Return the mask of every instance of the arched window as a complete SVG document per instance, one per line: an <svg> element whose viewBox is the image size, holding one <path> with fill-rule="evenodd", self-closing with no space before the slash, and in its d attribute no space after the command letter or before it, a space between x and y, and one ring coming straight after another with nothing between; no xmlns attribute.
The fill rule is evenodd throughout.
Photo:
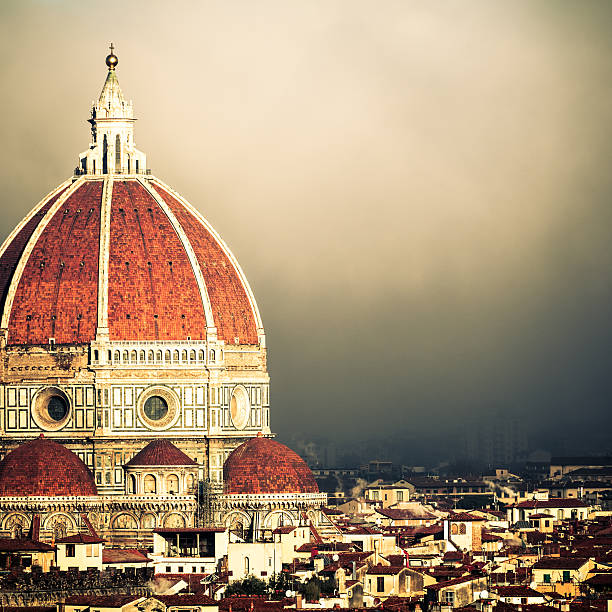
<svg viewBox="0 0 612 612"><path fill-rule="evenodd" d="M124 363L128 363L129 359L129 354L127 350L124 350L123 355L123 361Z"/></svg>
<svg viewBox="0 0 612 612"><path fill-rule="evenodd" d="M173 353L173 361L174 363L178 363L179 361L179 351L177 350L176 349Z"/></svg>
<svg viewBox="0 0 612 612"><path fill-rule="evenodd" d="M129 493L134 494L136 494L137 490L137 483L135 475L131 474L129 480Z"/></svg>
<svg viewBox="0 0 612 612"><path fill-rule="evenodd" d="M183 363L187 363L187 351L183 349L181 359Z"/></svg>
<svg viewBox="0 0 612 612"><path fill-rule="evenodd" d="M117 134L115 141L115 172L120 174L121 170L121 143L119 134Z"/></svg>
<svg viewBox="0 0 612 612"><path fill-rule="evenodd" d="M165 352L165 356L164 358L165 362L169 363L171 360L171 354L170 350L168 350Z"/></svg>
<svg viewBox="0 0 612 612"><path fill-rule="evenodd" d="M451 534L453 535L457 535L459 532L458 525L454 523L451 526Z"/></svg>
<svg viewBox="0 0 612 612"><path fill-rule="evenodd" d="M120 353L119 351L115 351L114 354L114 361L115 363L119 363L120 361Z"/></svg>
<svg viewBox="0 0 612 612"><path fill-rule="evenodd" d="M215 360L216 355L214 350L211 350L209 354L209 358L211 362L214 362Z"/></svg>
<svg viewBox="0 0 612 612"><path fill-rule="evenodd" d="M103 174L107 174L108 172L108 146L107 135L105 134L103 138L103 158L102 162L103 170L102 169Z"/></svg>
<svg viewBox="0 0 612 612"><path fill-rule="evenodd" d="M193 349L191 352L190 350L190 355L189 357L190 363L194 363L196 359L196 353Z"/></svg>
<svg viewBox="0 0 612 612"><path fill-rule="evenodd" d="M149 474L144 477L144 493L147 494L152 493L156 493L157 486L156 479L153 475Z"/></svg>
<svg viewBox="0 0 612 612"><path fill-rule="evenodd" d="M205 359L204 355L204 351L202 350L200 350L198 354L198 361L203 362Z"/></svg>
<svg viewBox="0 0 612 612"><path fill-rule="evenodd" d="M195 479L193 475L194 474L188 474L186 480L187 492L192 493L194 492L195 488Z"/></svg>
<svg viewBox="0 0 612 612"><path fill-rule="evenodd" d="M146 359L146 354L144 350L141 350L140 353L140 361L141 363L145 363Z"/></svg>
<svg viewBox="0 0 612 612"><path fill-rule="evenodd" d="M465 535L466 533L466 525L463 523L461 523L459 527L459 532L461 535Z"/></svg>
<svg viewBox="0 0 612 612"><path fill-rule="evenodd" d="M153 363L154 361L154 351L150 350L148 354L148 361L149 363Z"/></svg>
<svg viewBox="0 0 612 612"><path fill-rule="evenodd" d="M244 563L245 575L247 575L247 577L250 573L250 562L249 557L245 557L244 559Z"/></svg>
<svg viewBox="0 0 612 612"><path fill-rule="evenodd" d="M179 478L173 474L168 476L166 483L167 492L172 493L179 494Z"/></svg>
<svg viewBox="0 0 612 612"><path fill-rule="evenodd" d="M162 351L160 350L158 350L156 354L156 361L157 363L161 363L162 359Z"/></svg>
<svg viewBox="0 0 612 612"><path fill-rule="evenodd" d="M132 352L131 350L130 361L133 364L137 363L137 351L133 350Z"/></svg>

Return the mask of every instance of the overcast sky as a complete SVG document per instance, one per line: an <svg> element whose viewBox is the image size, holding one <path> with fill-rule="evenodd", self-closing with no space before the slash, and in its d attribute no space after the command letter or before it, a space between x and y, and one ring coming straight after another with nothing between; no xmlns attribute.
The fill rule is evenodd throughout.
<svg viewBox="0 0 612 612"><path fill-rule="evenodd" d="M439 433L456 443L466 419L515 414L532 425L534 446L570 452L611 449L612 348L612 3L607 1L460 0L414 1L319 0L88 2L3 0L0 6L1 135L2 237L52 188L71 174L79 154L89 145L88 113L106 75L104 60L111 39L119 56L118 76L124 92L135 104L137 146L146 152L152 171L196 205L225 239L245 270L260 306L268 338L272 394L272 427L281 437L325 435L333 439L366 438L376 430L413 440Z"/></svg>

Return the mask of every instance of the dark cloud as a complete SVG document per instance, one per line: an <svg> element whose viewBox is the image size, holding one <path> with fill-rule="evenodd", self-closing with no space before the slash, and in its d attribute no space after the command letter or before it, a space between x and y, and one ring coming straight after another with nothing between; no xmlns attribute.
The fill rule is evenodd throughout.
<svg viewBox="0 0 612 612"><path fill-rule="evenodd" d="M137 145L147 153L154 172L200 208L234 250L252 283L269 337L274 429L282 435L368 437L373 431L433 441L437 431L456 443L465 419L510 412L530 423L538 445L587 451L610 447L610 400L612 264L609 162L612 156L610 3L447 1L433 3L312 0L308 2L143 2L94 4L50 1L1 3L2 141L0 160L4 198L0 231L5 235L44 194L67 175L88 142L87 113L103 82L106 45L114 39L120 59L118 74L126 96L133 98L138 118ZM566 445L567 428L576 433Z"/></svg>

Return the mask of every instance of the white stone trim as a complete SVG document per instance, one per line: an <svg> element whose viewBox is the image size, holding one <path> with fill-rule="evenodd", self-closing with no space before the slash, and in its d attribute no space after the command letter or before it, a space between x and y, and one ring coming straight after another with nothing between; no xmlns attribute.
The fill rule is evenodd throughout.
<svg viewBox="0 0 612 612"><path fill-rule="evenodd" d="M216 340L216 327L209 296L200 266L192 246L188 238L178 220L170 208L163 199L149 182L141 177L138 177L138 181L154 199L166 215L177 234L189 259L193 272L197 282L205 314L207 339Z"/></svg>
<svg viewBox="0 0 612 612"><path fill-rule="evenodd" d="M101 206L99 252L98 283L98 296L96 341L109 340L108 315L108 278L110 251L110 223L112 202L113 180L113 175L111 174L105 176L103 187Z"/></svg>
<svg viewBox="0 0 612 612"><path fill-rule="evenodd" d="M0 247L0 258L4 253L9 245L22 229L49 200L60 191L66 187L72 181L68 179L46 195L22 220L13 230Z"/></svg>
<svg viewBox="0 0 612 612"><path fill-rule="evenodd" d="M255 320L257 328L258 339L261 346L265 348L265 334L261 317L254 295L244 273L237 260L225 242L210 224L199 210L191 204L177 192L162 181L156 177L150 176L147 180L158 183L161 187L169 192L195 216L213 236L219 244L234 267L240 279L248 297Z"/></svg>
<svg viewBox="0 0 612 612"><path fill-rule="evenodd" d="M7 296L1 321L0 328L4 329L8 329L10 318L12 308L17 288L28 260L38 240L50 221L56 213L63 205L67 199L73 195L85 182L85 178L80 178L75 181L57 200L47 212L31 236L23 252L13 276Z"/></svg>

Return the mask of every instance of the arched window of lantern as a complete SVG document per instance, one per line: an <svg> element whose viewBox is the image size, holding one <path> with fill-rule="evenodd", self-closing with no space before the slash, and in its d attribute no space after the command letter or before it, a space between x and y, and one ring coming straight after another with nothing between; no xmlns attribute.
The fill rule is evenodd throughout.
<svg viewBox="0 0 612 612"><path fill-rule="evenodd" d="M177 476L172 474L167 477L166 486L167 492L173 494L171 493L178 494L179 492L179 480Z"/></svg>
<svg viewBox="0 0 612 612"><path fill-rule="evenodd" d="M147 474L144 479L144 494L154 493L158 492L157 491L157 482L155 476L151 475L152 474Z"/></svg>

